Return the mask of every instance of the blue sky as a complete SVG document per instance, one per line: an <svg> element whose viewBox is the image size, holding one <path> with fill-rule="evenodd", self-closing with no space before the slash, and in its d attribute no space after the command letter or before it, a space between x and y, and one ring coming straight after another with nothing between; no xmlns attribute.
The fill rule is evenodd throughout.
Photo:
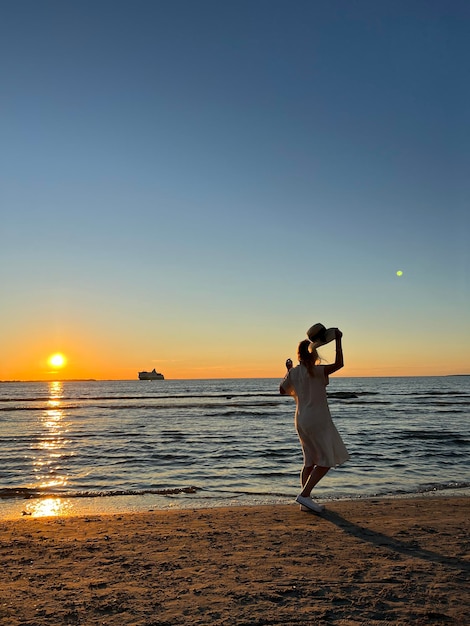
<svg viewBox="0 0 470 626"><path fill-rule="evenodd" d="M41 350L66 350L77 374L128 379L137 370L156 366L174 377L275 375L310 325L318 321L344 329L348 375L433 374L470 372L469 203L469 61L470 7L467 2L287 1L61 1L5 3L0 30L2 100L0 124L1 280L2 290L0 379L23 377L37 365ZM435 335L447 337L436 354Z"/></svg>

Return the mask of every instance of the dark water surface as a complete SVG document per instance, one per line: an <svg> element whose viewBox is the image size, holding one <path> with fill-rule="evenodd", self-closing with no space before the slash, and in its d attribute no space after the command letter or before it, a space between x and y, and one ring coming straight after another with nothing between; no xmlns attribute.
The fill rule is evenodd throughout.
<svg viewBox="0 0 470 626"><path fill-rule="evenodd" d="M278 395L278 379L225 379L221 380L105 381L34 383L0 383L0 517L18 513L49 514L80 511L85 506L100 511L155 509L290 501L297 493L302 456L293 423L294 400ZM352 457L343 467L331 471L318 487L317 496L322 499L445 492L451 489L466 494L470 485L470 376L403 378L330 378L329 395L331 413Z"/></svg>

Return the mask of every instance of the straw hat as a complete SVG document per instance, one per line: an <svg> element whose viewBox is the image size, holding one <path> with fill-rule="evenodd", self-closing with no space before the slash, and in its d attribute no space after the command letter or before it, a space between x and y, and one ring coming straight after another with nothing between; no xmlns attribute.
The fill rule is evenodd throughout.
<svg viewBox="0 0 470 626"><path fill-rule="evenodd" d="M331 328L327 329L323 324L317 323L310 327L307 331L307 336L309 340L313 343L313 347L317 348L330 342L334 340L336 336L336 328Z"/></svg>

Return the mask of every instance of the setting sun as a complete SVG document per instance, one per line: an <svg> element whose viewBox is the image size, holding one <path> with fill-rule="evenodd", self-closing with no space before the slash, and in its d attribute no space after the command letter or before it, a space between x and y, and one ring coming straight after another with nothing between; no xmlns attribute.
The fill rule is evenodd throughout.
<svg viewBox="0 0 470 626"><path fill-rule="evenodd" d="M57 368L61 368L65 366L66 361L65 356L59 353L55 354L51 355L48 360L49 365L52 367Z"/></svg>

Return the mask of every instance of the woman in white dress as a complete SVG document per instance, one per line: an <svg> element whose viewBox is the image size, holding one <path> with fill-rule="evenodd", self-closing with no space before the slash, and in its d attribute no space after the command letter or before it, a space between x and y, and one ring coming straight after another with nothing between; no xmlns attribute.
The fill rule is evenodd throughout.
<svg viewBox="0 0 470 626"><path fill-rule="evenodd" d="M302 491L296 499L302 510L309 510L319 513L325 508L311 499L311 491L330 469L343 463L349 459L349 454L332 420L329 409L326 390L330 375L343 367L342 334L339 329L334 329L336 345L336 361L330 365L319 365L320 360L314 343L307 340L300 342L298 349L299 366L293 367L289 358L286 363L288 371L280 386L280 394L292 395L296 401L295 425L303 451L304 463L301 473Z"/></svg>

